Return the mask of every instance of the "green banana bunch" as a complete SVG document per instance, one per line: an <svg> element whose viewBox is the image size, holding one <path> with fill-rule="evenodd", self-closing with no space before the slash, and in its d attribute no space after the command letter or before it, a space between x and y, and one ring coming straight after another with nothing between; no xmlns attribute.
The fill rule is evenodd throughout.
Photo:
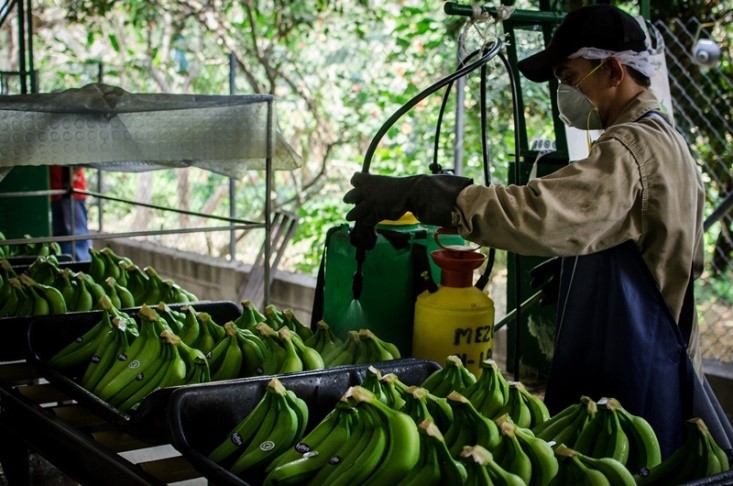
<svg viewBox="0 0 733 486"><path fill-rule="evenodd" d="M431 393L439 397L446 397L453 391L463 394L469 386L474 384L477 380L473 373L464 366L460 358L455 355L451 355L446 358L444 365L441 369L434 372L424 380L421 386L426 389Z"/></svg>
<svg viewBox="0 0 733 486"><path fill-rule="evenodd" d="M179 353L186 366L186 374L184 378L184 384L194 384L205 383L211 381L211 373L207 358L204 353L200 350L187 345L181 338L174 343L179 349Z"/></svg>
<svg viewBox="0 0 733 486"><path fill-rule="evenodd" d="M251 330L251 332L255 332L257 324L266 322L266 317L256 309L256 307L252 301L248 300L244 300L241 302L242 308L242 314L233 322L238 328Z"/></svg>
<svg viewBox="0 0 733 486"><path fill-rule="evenodd" d="M62 370L67 370L89 362L92 358L107 334L111 333L117 328L112 321L113 317L109 312L103 311L101 319L89 329L73 341L63 347L49 358L48 363L51 367Z"/></svg>
<svg viewBox="0 0 733 486"><path fill-rule="evenodd" d="M10 246L10 251L6 253L9 256L56 256L62 254L60 246L57 242L40 242L36 243L23 243ZM25 234L23 239L32 239L31 235Z"/></svg>
<svg viewBox="0 0 733 486"><path fill-rule="evenodd" d="M369 486L395 484L407 475L418 463L420 451L420 436L416 425L412 418L402 412L394 410L378 400L374 394L362 387L356 386L348 389L344 396L358 411L359 422L363 424L363 429L352 434L350 439L343 446L345 453L339 462L332 467L324 467L310 481L314 484L358 484Z"/></svg>
<svg viewBox="0 0 733 486"><path fill-rule="evenodd" d="M181 327L178 333L183 342L189 346L194 346L201 332L201 325L198 319L198 313L192 305L185 305L179 309L184 316L184 317Z"/></svg>
<svg viewBox="0 0 733 486"><path fill-rule="evenodd" d="M143 295L141 304L156 305L163 300L163 296L164 284L162 279L157 272L152 266L148 266L142 269L147 277L145 290ZM128 273L128 280L129 278L129 271Z"/></svg>
<svg viewBox="0 0 733 486"><path fill-rule="evenodd" d="M305 484L320 470L328 465L343 449L344 445L352 435L357 419L357 412L353 405L344 400L339 400L333 410L306 435L293 446L272 461L266 469L267 475L264 480L264 486Z"/></svg>
<svg viewBox="0 0 733 486"><path fill-rule="evenodd" d="M629 454L629 439L620 424L616 408L618 402L609 402L606 397L597 402L597 413L582 429L573 447L579 453L596 458L610 457L625 465Z"/></svg>
<svg viewBox="0 0 733 486"><path fill-rule="evenodd" d="M387 403L388 400L386 392L381 381L382 375L380 370L371 365L366 369L364 377L359 385L368 390L374 394L376 398L383 403Z"/></svg>
<svg viewBox="0 0 733 486"><path fill-rule="evenodd" d="M355 364L363 362L362 342L357 331L352 330L347 332L347 337L345 342L337 348L335 348L327 354L323 355L324 364L326 368L330 368L338 366Z"/></svg>
<svg viewBox="0 0 733 486"><path fill-rule="evenodd" d="M168 303L182 303L195 302L199 299L193 294L170 279L163 279L161 285L161 300Z"/></svg>
<svg viewBox="0 0 733 486"><path fill-rule="evenodd" d="M73 292L70 298L66 300L68 309L75 312L86 312L92 310L95 301L94 297L79 272L71 274L71 280Z"/></svg>
<svg viewBox="0 0 733 486"><path fill-rule="evenodd" d="M480 445L491 450L499 444L500 438L498 427L494 421L485 417L478 412L468 399L453 390L446 398L453 412L453 421L444 434L445 441L453 457L457 457L464 446L469 445Z"/></svg>
<svg viewBox="0 0 733 486"><path fill-rule="evenodd" d="M103 287L99 284L88 274L81 271L74 274L77 284L77 289L79 294L72 297L76 305L71 305L77 311L100 310L99 302L102 297L107 295Z"/></svg>
<svg viewBox="0 0 733 486"><path fill-rule="evenodd" d="M292 340L295 349L303 364L303 368L306 370L317 370L325 368L325 364L321 355L317 350L306 345L305 342L301 336L295 332L291 331L289 327L285 326L278 331L282 338L288 336L287 338Z"/></svg>
<svg viewBox="0 0 733 486"><path fill-rule="evenodd" d="M285 327L282 327L275 333L277 337L272 338L273 342L279 340L286 352L284 358L281 362L280 368L277 373L279 374L284 373L300 372L307 368L294 343L293 333Z"/></svg>
<svg viewBox="0 0 733 486"><path fill-rule="evenodd" d="M495 462L505 470L520 477L527 484L529 484L533 475L531 458L522 447L517 437L516 431L518 427L507 414L496 419L500 438L498 445L491 450Z"/></svg>
<svg viewBox="0 0 733 486"><path fill-rule="evenodd" d="M110 298L106 295L99 298L99 307L104 311L110 314L110 319L118 318L125 322L125 331L129 334L131 339L133 339L139 336L139 328L135 319L130 314L115 307L112 303Z"/></svg>
<svg viewBox="0 0 733 486"><path fill-rule="evenodd" d="M140 310L139 336L132 342L123 360L121 355L110 368L103 374L93 392L98 397L112 404L118 405L129 397L128 392L133 389L137 389L139 385L150 380L160 366L161 362L160 357L162 343L159 335L166 329L166 324L151 307L143 305Z"/></svg>
<svg viewBox="0 0 733 486"><path fill-rule="evenodd" d="M282 314L284 321L284 326L297 334L304 341L312 337L314 333L313 332L310 327L306 325L302 322L294 315L293 311L289 309L282 310Z"/></svg>
<svg viewBox="0 0 733 486"><path fill-rule="evenodd" d="M100 250L91 247L89 248L90 258L90 263L89 267L86 271L97 281L103 281L108 276L106 268L107 263L107 259L101 254Z"/></svg>
<svg viewBox="0 0 733 486"><path fill-rule="evenodd" d="M377 362L387 361L400 358L400 354L395 345L384 341L378 338L374 333L367 329L362 329L358 331L358 333L361 340L364 357L364 361L372 363Z"/></svg>
<svg viewBox="0 0 733 486"><path fill-rule="evenodd" d="M508 414L517 426L525 428L531 428L542 423L549 418L549 413L546 407L542 401L527 391L525 386L520 382L510 380L507 401L496 413L496 417Z"/></svg>
<svg viewBox="0 0 733 486"><path fill-rule="evenodd" d="M685 442L675 451L667 457L659 464L648 469L643 469L641 474L634 476L637 484L641 486L680 484L715 475L729 470L730 466L728 457L723 449L716 443L703 420L699 416L685 421L686 437Z"/></svg>
<svg viewBox="0 0 733 486"><path fill-rule="evenodd" d="M265 323L270 326L273 330L277 331L285 325L285 319L283 313L273 304L268 304L264 309Z"/></svg>
<svg viewBox="0 0 733 486"><path fill-rule="evenodd" d="M462 392L472 403L480 413L489 418L494 419L500 415L499 412L507 403L509 398L509 384L501 372L497 363L492 359L486 359L480 363L480 367L481 371L476 381Z"/></svg>
<svg viewBox="0 0 733 486"><path fill-rule="evenodd" d="M453 421L453 411L446 398L438 397L430 393L427 389L416 386L408 386L402 394L405 404L400 410L409 415L419 424L425 421L432 421L441 431L448 430Z"/></svg>
<svg viewBox="0 0 733 486"><path fill-rule="evenodd" d="M574 448L579 435L589 422L596 416L598 408L596 402L586 396L581 396L579 402L567 407L551 418L535 427L532 430L537 437L549 442L554 442L557 444L565 444L567 447Z"/></svg>
<svg viewBox="0 0 733 486"><path fill-rule="evenodd" d="M34 298L22 283L19 277L11 277L6 280L2 288L8 288L5 305L0 310L0 317L28 317L33 315L34 309Z"/></svg>
<svg viewBox="0 0 733 486"><path fill-rule="evenodd" d="M101 282L110 277L117 281L122 275L123 269L118 265L122 258L116 255L109 247L105 247L98 251L98 257L104 261L104 272L98 276L94 276L94 279Z"/></svg>
<svg viewBox="0 0 733 486"><path fill-rule="evenodd" d="M289 449L300 439L299 431L304 429L302 412L296 411L292 397L277 378L273 378L267 385L264 396L250 413L231 430L226 439L207 456L214 462L225 464L234 474L256 471L264 471L270 462ZM295 401L300 401L297 407L306 408L305 402L295 396Z"/></svg>
<svg viewBox="0 0 733 486"><path fill-rule="evenodd" d="M99 339L80 382L83 387L92 392L101 378L112 365L119 356L127 355L129 348L129 344L132 339L126 328L126 321L118 317L111 318L111 327L110 331L103 334Z"/></svg>
<svg viewBox="0 0 733 486"><path fill-rule="evenodd" d="M549 443L537 437L528 429L515 426L514 433L522 449L530 459L531 463L532 475L528 485L531 486L546 486L550 481L558 472L559 466L553 450Z"/></svg>
<svg viewBox="0 0 733 486"><path fill-rule="evenodd" d="M108 296L114 306L120 309L134 307L134 299L129 291L120 285L114 277L107 277L104 281L103 287L107 296Z"/></svg>
<svg viewBox="0 0 733 486"><path fill-rule="evenodd" d="M464 465L467 473L467 477L463 484L470 486L520 486L526 484L520 477L505 470L493 459L493 455L487 449L480 445L468 446L463 447L459 454L459 458Z"/></svg>
<svg viewBox="0 0 733 486"><path fill-rule="evenodd" d="M463 484L467 476L465 466L451 457L440 432L437 426L428 419L417 424L420 435L420 459L414 469L397 484L397 486L438 486L442 484Z"/></svg>
<svg viewBox="0 0 733 486"><path fill-rule="evenodd" d="M67 267L60 270L51 285L55 288L60 291L67 306L67 311L71 310L69 305L72 301L74 296L76 283L73 279L73 271Z"/></svg>
<svg viewBox="0 0 733 486"><path fill-rule="evenodd" d="M306 345L315 349L324 357L335 349L338 349L344 344L333 332L325 321L322 320L316 323L316 329L313 334L313 336L305 341Z"/></svg>
<svg viewBox="0 0 733 486"><path fill-rule="evenodd" d="M227 336L218 343L213 349L208 359L212 381L223 380L239 377L244 359L244 354L239 342L236 326L232 322L228 322L223 326Z"/></svg>
<svg viewBox="0 0 733 486"><path fill-rule="evenodd" d="M549 482L549 486L563 486L569 484L597 485L601 486L635 484L631 477L632 483L627 482L630 474L621 463L610 458L594 459L569 448L562 444L558 444L553 450L558 461L559 468L555 477ZM614 480L620 482L611 482L611 476Z"/></svg>
<svg viewBox="0 0 733 486"><path fill-rule="evenodd" d="M199 332L195 340L190 345L195 348L199 349L208 357L218 342L225 338L222 334L223 328L212 320L209 314L203 313L195 312L194 316L198 324Z"/></svg>
<svg viewBox="0 0 733 486"><path fill-rule="evenodd" d="M269 375L278 373L285 368L285 362L288 358L288 371L296 371L298 366L296 359L299 360L294 350L290 354L286 348L284 343L276 331L266 323L259 323L256 327L256 335L260 338L264 345L262 366L263 374ZM300 362L301 369L302 371L302 362Z"/></svg>
<svg viewBox="0 0 733 486"><path fill-rule="evenodd" d="M237 331L237 337L239 345L243 353L243 363L240 374L245 377L262 375L265 372L263 367L267 345L258 335L247 329L240 328L234 325Z"/></svg>
<svg viewBox="0 0 733 486"><path fill-rule="evenodd" d="M181 333L185 322L185 315L184 313L173 309L164 302L159 302L155 309L158 315L164 319L168 325L169 329L174 333L178 335Z"/></svg>
<svg viewBox="0 0 733 486"><path fill-rule="evenodd" d="M133 296L135 301L135 306L140 306L144 303L148 288L149 277L140 267L133 263L125 263L123 262L119 264L127 277L126 285L125 286Z"/></svg>
<svg viewBox="0 0 733 486"><path fill-rule="evenodd" d="M181 339L171 332L163 330L160 335L162 344L161 351L158 357L160 364L157 369L149 371L149 379L135 382L136 386L125 389L124 395L114 397L112 404L120 402L117 406L120 411L125 412L137 408L144 398L159 388L182 385L186 375L186 364L179 352L179 347L175 344Z"/></svg>
<svg viewBox="0 0 733 486"><path fill-rule="evenodd" d="M33 302L33 316L66 314L67 309L66 302L61 292L57 289L49 285L42 284L35 281L26 274L20 274L20 281L25 285L28 292L32 296Z"/></svg>
<svg viewBox="0 0 733 486"><path fill-rule="evenodd" d="M644 469L649 469L661 463L661 452L659 443L656 434L650 424L643 417L632 414L625 410L617 400L613 398L608 398L608 402L616 411L621 427L625 433L629 441L629 455L626 464L627 469L633 473L637 473Z"/></svg>
<svg viewBox="0 0 733 486"><path fill-rule="evenodd" d="M405 403L405 399L401 397L407 389L407 385L401 382L396 374L392 373L387 373L381 377L382 387L386 395L386 404L396 410L401 410Z"/></svg>
<svg viewBox="0 0 733 486"><path fill-rule="evenodd" d="M34 262L29 266L25 273L29 277L36 282L46 285L51 285L55 280L59 271L58 265L54 257L38 256Z"/></svg>

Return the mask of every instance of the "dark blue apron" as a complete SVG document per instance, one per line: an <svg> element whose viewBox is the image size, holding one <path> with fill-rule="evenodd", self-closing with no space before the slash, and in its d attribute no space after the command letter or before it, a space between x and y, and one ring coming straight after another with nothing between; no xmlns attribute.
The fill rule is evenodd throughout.
<svg viewBox="0 0 733 486"><path fill-rule="evenodd" d="M616 398L628 412L645 417L657 434L664 458L681 445L685 437L684 421L694 416L701 416L723 449L730 449L733 431L714 395L705 381L698 379L686 350L694 309L691 284L680 324L676 323L652 275L634 243L630 241L616 247L594 254L563 259L558 310L558 332L544 400L552 414L578 401L582 394L597 400L605 396Z"/></svg>

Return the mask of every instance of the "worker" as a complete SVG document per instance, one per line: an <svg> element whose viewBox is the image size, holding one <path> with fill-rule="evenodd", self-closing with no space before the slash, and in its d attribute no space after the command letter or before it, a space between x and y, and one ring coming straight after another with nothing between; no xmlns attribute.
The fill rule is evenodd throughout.
<svg viewBox="0 0 733 486"><path fill-rule="evenodd" d="M51 194L51 202L52 236L83 235L89 235L86 201L86 195L74 191L86 191L86 181L82 167L58 166L49 166L49 187L53 190L63 190L70 191L66 194ZM92 258L88 250L92 247L91 240L83 239L74 241L64 241L59 243L63 254L72 255L76 261L88 261Z"/></svg>
<svg viewBox="0 0 733 486"><path fill-rule="evenodd" d="M476 185L469 179L447 174L392 177L357 172L351 179L353 187L343 200L354 205L345 218L355 222L356 244L382 219L396 219L409 210L424 223L454 228L468 241L525 255L562 258L555 347L544 399L552 414L579 401L581 395L617 398L628 411L647 418L656 432L665 457L684 441L684 419L702 415L722 448L731 449L733 431L702 372L693 293L693 280L700 275L703 263L703 207L705 196L701 175L682 136L662 112L649 87L654 70L649 61L645 33L635 18L612 5L600 4L580 8L567 14L544 49L518 62L519 71L532 82L546 82L554 77L560 82L556 94L560 117L566 125L584 130L603 130L589 148L589 156L524 185Z"/></svg>

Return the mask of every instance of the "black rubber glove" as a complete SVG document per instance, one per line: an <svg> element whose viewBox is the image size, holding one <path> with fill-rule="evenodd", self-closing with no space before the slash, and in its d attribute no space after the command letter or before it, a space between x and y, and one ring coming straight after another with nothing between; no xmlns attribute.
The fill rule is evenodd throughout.
<svg viewBox="0 0 733 486"><path fill-rule="evenodd" d="M461 190L472 183L471 179L458 176L442 174L436 175L420 175L404 177L397 177L374 175L362 172L356 172L350 182L355 187L344 196L344 202L356 205L346 215L347 221L356 221L367 227L374 226L384 219L398 220L406 211L412 212L422 223L446 227L452 227L451 211Z"/></svg>
<svg viewBox="0 0 733 486"><path fill-rule="evenodd" d="M553 257L539 264L530 270L530 286L534 289L540 289L542 293L540 300L540 306L546 306L556 304L558 300L560 280L561 260L559 257Z"/></svg>

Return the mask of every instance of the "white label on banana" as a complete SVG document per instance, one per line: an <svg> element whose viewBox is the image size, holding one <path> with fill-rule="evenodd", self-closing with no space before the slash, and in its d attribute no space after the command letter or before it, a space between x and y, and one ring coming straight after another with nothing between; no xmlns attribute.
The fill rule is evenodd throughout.
<svg viewBox="0 0 733 486"><path fill-rule="evenodd" d="M296 451L302 454L304 454L308 453L311 449L307 444L300 442L299 442L294 447Z"/></svg>
<svg viewBox="0 0 733 486"><path fill-rule="evenodd" d="M239 433L236 432L231 436L231 440L235 445L240 446L244 443L243 442L241 435Z"/></svg>
<svg viewBox="0 0 733 486"><path fill-rule="evenodd" d="M262 451L268 451L272 450L275 446L275 442L267 440L261 443L259 447Z"/></svg>
<svg viewBox="0 0 733 486"><path fill-rule="evenodd" d="M339 464L341 461L341 457L337 455L335 455L330 458L328 462L329 464L334 465Z"/></svg>
<svg viewBox="0 0 733 486"><path fill-rule="evenodd" d="M133 360L128 366L130 367L128 368L134 369L138 368L140 365L141 364L139 360Z"/></svg>

